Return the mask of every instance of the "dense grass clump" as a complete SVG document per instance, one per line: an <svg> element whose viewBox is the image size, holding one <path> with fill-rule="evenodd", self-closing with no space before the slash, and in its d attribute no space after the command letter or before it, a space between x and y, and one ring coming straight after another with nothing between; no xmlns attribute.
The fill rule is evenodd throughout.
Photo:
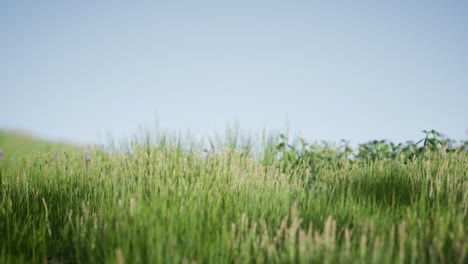
<svg viewBox="0 0 468 264"><path fill-rule="evenodd" d="M361 158L345 148L340 152L328 147L315 145L300 149L289 149L284 141L264 146L264 150L254 154L228 144L207 150L193 148L189 151L175 144L132 144L131 150L124 152L93 149L84 157L81 149L37 151L8 158L7 150L0 163L0 263L202 263L467 263L468 157L466 150L449 151L446 147L420 149L417 154Z"/></svg>

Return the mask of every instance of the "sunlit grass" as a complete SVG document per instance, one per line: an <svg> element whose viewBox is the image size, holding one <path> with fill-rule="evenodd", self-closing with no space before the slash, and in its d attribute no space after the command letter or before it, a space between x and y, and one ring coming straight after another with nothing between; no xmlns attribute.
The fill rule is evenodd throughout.
<svg viewBox="0 0 468 264"><path fill-rule="evenodd" d="M0 263L42 262L83 263L335 263L466 263L468 239L466 232L468 201L468 157L466 152L434 152L430 157L403 162L396 159L383 159L361 162L343 161L334 165L322 160L310 167L300 163L293 166L273 153L277 142L265 140L262 155L246 155L245 148L234 142L218 143L213 149L205 151L195 145L188 151L169 139L151 144L131 144L131 151L111 152L94 149L89 149L89 162L85 162L82 150L63 150L54 155L49 151L36 151L17 158L4 158L0 163Z"/></svg>

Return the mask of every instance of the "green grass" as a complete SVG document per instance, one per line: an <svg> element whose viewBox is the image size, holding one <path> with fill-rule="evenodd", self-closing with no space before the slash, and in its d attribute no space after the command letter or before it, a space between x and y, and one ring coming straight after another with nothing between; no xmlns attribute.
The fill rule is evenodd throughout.
<svg viewBox="0 0 468 264"><path fill-rule="evenodd" d="M21 156L29 154L36 152L44 153L48 152L52 155L58 152L77 150L81 148L78 146L62 142L51 142L35 138L23 132L17 131L0 131L0 149L7 153L9 158L21 158Z"/></svg>
<svg viewBox="0 0 468 264"><path fill-rule="evenodd" d="M402 162L397 159L382 159L358 162L346 160L337 164L318 160L312 170L303 164L292 165L274 157L272 141L264 146L264 155L247 155L227 141L226 148L219 147L208 155L200 148L187 151L171 143L157 144L152 147L144 144L133 144L131 154L103 151L98 149L90 151L91 161L84 163L82 151L76 148L44 147L36 151L21 151L22 155L8 156L12 139L6 134L0 134L0 148L5 149L5 157L0 163L0 263L269 263L467 263L468 157L465 151L448 153L439 150L426 158Z"/></svg>

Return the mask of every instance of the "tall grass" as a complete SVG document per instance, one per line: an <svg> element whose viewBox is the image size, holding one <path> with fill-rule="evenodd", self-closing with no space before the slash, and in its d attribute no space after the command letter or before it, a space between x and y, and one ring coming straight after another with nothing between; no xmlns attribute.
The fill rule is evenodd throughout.
<svg viewBox="0 0 468 264"><path fill-rule="evenodd" d="M345 158L335 163L325 159L315 159L313 166L304 160L292 163L277 153L278 137L265 136L261 155L250 155L249 149L255 148L253 143L243 144L232 141L237 135L231 135L231 140L220 141L204 152L201 144L186 148L167 137L157 142L143 141L128 144L129 152L90 150L90 162L84 162L82 151L66 150L53 157L47 150L13 158L4 157L0 162L0 263L253 263L467 263L468 157L466 151L450 152L437 150L427 157L402 161L388 158L357 161Z"/></svg>

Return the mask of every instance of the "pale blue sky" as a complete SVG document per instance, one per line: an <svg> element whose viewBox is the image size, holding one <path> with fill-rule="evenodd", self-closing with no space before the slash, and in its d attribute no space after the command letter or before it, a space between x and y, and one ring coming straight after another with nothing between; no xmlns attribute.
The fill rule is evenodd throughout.
<svg viewBox="0 0 468 264"><path fill-rule="evenodd" d="M349 139L354 143L383 138L397 141L420 139L422 129L436 129L456 139L467 139L468 124L468 1L153 1L4 1L0 1L0 128L12 128L24 130L45 138L70 140L81 143L102 143L108 132L117 137L134 135L140 125L152 127L157 116L161 127L171 130L190 130L198 136L224 131L227 124L238 121L242 129L259 132L263 129L283 129L288 120L290 130L308 139L330 140Z"/></svg>

